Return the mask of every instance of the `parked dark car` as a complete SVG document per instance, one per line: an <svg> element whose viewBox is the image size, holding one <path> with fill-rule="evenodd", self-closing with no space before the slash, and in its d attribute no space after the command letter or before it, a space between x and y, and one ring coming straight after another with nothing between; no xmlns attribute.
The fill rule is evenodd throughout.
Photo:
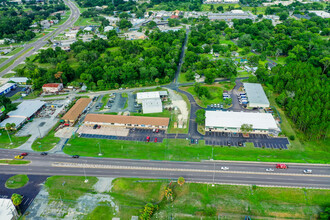
<svg viewBox="0 0 330 220"><path fill-rule="evenodd" d="M96 129L98 126L96 123L93 127L93 129Z"/></svg>

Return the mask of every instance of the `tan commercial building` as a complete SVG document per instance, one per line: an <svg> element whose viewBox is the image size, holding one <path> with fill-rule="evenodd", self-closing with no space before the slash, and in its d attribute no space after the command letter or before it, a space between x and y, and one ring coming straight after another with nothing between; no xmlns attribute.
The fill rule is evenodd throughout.
<svg viewBox="0 0 330 220"><path fill-rule="evenodd" d="M62 118L65 122L71 124L71 125L75 123L83 112L89 107L92 101L92 99L86 98L80 98L73 106Z"/></svg>
<svg viewBox="0 0 330 220"><path fill-rule="evenodd" d="M154 129L152 128L166 129L168 128L169 120L169 118L161 117L154 117L132 116L115 115L95 114L89 114L85 117L84 121L84 125L87 126L101 125L102 126L114 126L132 128L132 127L147 128Z"/></svg>
<svg viewBox="0 0 330 220"><path fill-rule="evenodd" d="M63 88L63 84L61 83L47 83L49 84L44 84L42 88L43 90L43 92L48 93L55 93L61 91Z"/></svg>

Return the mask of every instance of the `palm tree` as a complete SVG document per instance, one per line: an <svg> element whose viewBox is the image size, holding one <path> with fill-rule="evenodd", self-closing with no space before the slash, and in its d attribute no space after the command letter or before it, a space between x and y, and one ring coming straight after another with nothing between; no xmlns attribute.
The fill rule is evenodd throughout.
<svg viewBox="0 0 330 220"><path fill-rule="evenodd" d="M181 186L185 183L185 179L183 177L179 177L177 182L179 182L177 183Z"/></svg>
<svg viewBox="0 0 330 220"><path fill-rule="evenodd" d="M19 194L14 193L13 195L12 193L11 199L13 203L16 207L20 205L23 199L23 196Z"/></svg>

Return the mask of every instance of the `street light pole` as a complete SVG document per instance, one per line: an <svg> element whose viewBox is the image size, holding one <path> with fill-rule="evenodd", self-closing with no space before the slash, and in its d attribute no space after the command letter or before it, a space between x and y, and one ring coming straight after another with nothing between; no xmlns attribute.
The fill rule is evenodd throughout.
<svg viewBox="0 0 330 220"><path fill-rule="evenodd" d="M100 143L98 143L99 147L99 152L98 156L102 156L100 145Z"/></svg>
<svg viewBox="0 0 330 220"><path fill-rule="evenodd" d="M214 187L215 181L215 162L214 164L214 169L213 178L213 182L212 187Z"/></svg>
<svg viewBox="0 0 330 220"><path fill-rule="evenodd" d="M39 126L37 126L39 134L39 138L41 138L41 134L40 131Z"/></svg>
<svg viewBox="0 0 330 220"><path fill-rule="evenodd" d="M83 167L85 179L85 181L83 182L88 183L88 181L85 170L85 165L87 165L87 160Z"/></svg>
<svg viewBox="0 0 330 220"><path fill-rule="evenodd" d="M6 129L10 142L10 145L14 144L13 143L9 134L8 130Z"/></svg>

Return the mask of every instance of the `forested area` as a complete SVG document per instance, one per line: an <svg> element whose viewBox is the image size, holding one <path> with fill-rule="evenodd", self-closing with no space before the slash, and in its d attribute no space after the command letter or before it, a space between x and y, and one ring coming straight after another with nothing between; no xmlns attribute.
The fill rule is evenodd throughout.
<svg viewBox="0 0 330 220"><path fill-rule="evenodd" d="M231 78L237 75L237 71L234 62L230 59L219 60L212 61L207 57L202 54L208 54L212 50L215 52L225 52L237 49L237 46L233 45L229 46L225 46L220 44L220 39L222 35L222 31L226 29L229 26L223 21L217 21L213 22L207 21L203 24L199 24L191 27L191 31L188 42L188 49L185 56L185 61L182 67L182 71L185 72L185 76L188 81L194 79L195 72L200 75L205 75L207 83L212 83L216 77L222 77Z"/></svg>
<svg viewBox="0 0 330 220"><path fill-rule="evenodd" d="M309 139L318 139L327 137L329 135L330 119L329 101L330 97L329 90L330 92L330 86L327 75L322 70L320 67L315 67L311 64L307 62L292 62L285 66L278 66L272 69L270 75L259 72L256 72L258 79L272 88L275 93L279 94L276 99L277 103L284 108L287 114L292 120L296 124L297 128L304 132Z"/></svg>
<svg viewBox="0 0 330 220"><path fill-rule="evenodd" d="M259 66L256 74L258 81L267 85L269 89L279 95L276 99L278 104L284 108L287 114L301 131L303 131L309 139L322 138L327 137L329 133L329 92L328 71L330 63L329 53L330 49L329 41L321 36L329 35L329 19L323 19L319 17L313 17L309 20L299 20L289 19L274 27L268 19L257 23L253 23L249 20L234 20L234 29L226 28L227 38L233 39L238 37L237 44L241 47L255 50L261 54L274 57L275 63L278 56L286 57L285 60L286 65L278 65L269 72L267 68Z"/></svg>
<svg viewBox="0 0 330 220"><path fill-rule="evenodd" d="M309 62L315 66L324 68L323 59L328 56L329 46L330 46L329 41L320 36L319 32L323 35L329 35L329 19L323 19L319 17L314 17L309 20L299 20L289 19L275 27L272 24L270 20L263 20L260 22L254 23L250 20L234 20L234 29L228 28L225 30L227 38L232 39L239 37L237 42L239 47L247 47L248 50L252 49L262 54L263 53L269 56L273 56L277 58L279 56L289 56L286 60L287 63L295 61Z"/></svg>
<svg viewBox="0 0 330 220"><path fill-rule="evenodd" d="M154 8L156 10L158 10L173 11L177 9L183 11L201 11L203 2L202 0L182 0L178 1L172 0L151 0L151 2L149 5L150 8L155 7ZM153 6L157 5L157 7L156 7Z"/></svg>
<svg viewBox="0 0 330 220"><path fill-rule="evenodd" d="M62 2L58 4L32 5L34 4L26 5L25 7L21 6L9 7L0 7L0 39L6 38L15 40L15 42L26 41L31 40L35 35L29 28L34 22L44 20L48 18L51 13L63 10L67 9L66 8L65 4ZM60 20L60 15L58 14L53 18ZM27 8L32 10L30 11L23 10Z"/></svg>
<svg viewBox="0 0 330 220"><path fill-rule="evenodd" d="M111 40L107 41L101 39L88 42L79 41L71 45L71 52L67 53L58 48L54 50L50 49L44 50L37 56L36 61L40 63L49 63L56 67L47 69L38 67L30 61L27 61L27 66L23 69L18 71L18 75L30 77L35 89L40 89L44 83L55 82L62 82L66 85L76 85L80 83L85 83L89 89L95 90L112 89L122 87L145 86L166 83L170 82L174 77L182 45L185 35L184 31L162 33L162 32L155 31L149 34L149 39L142 41L128 41L112 35ZM74 68L70 66L69 58L74 64Z"/></svg>

